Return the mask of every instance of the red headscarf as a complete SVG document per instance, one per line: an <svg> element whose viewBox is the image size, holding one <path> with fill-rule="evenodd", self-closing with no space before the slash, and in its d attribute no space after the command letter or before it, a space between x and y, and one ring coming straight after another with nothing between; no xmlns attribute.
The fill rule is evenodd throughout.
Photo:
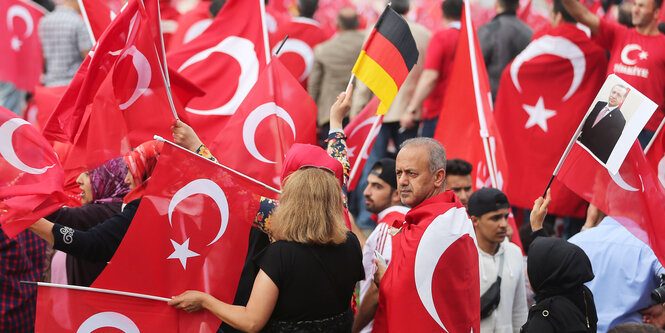
<svg viewBox="0 0 665 333"><path fill-rule="evenodd" d="M341 187L344 185L344 176L342 163L330 156L320 147L307 144L294 143L287 153L282 167L281 182L283 184L286 177L298 170L302 168L313 167L329 171L335 175ZM351 230L350 220L347 209L345 207L344 212L345 223L348 229Z"/></svg>
<svg viewBox="0 0 665 333"><path fill-rule="evenodd" d="M163 142L152 140L143 143L123 157L133 178L136 185L134 189L125 196L124 201L126 203L136 199L140 198L144 195L148 180L151 176L157 162L158 157L163 147Z"/></svg>

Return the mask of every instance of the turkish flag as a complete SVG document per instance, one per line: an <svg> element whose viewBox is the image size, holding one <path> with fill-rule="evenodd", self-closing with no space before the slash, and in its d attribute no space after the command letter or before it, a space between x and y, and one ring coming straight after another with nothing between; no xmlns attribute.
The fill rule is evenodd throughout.
<svg viewBox="0 0 665 333"><path fill-rule="evenodd" d="M480 297L478 257L473 226L463 206L456 198L452 191L448 191L424 201L407 213L406 222L400 233L392 237L392 259L381 281L379 303L373 326L373 332L480 332Z"/></svg>
<svg viewBox="0 0 665 333"><path fill-rule="evenodd" d="M197 133L203 142L210 143L219 133L257 81L260 71L266 66L266 57L259 4L260 1L228 0L208 29L197 38L168 54L168 63L186 78L193 82L206 92L205 96L192 99L188 104L182 117Z"/></svg>
<svg viewBox="0 0 665 333"><path fill-rule="evenodd" d="M84 165L92 169L107 160L122 155L130 150L130 148L150 139L155 135L168 136L174 119L168 99L162 71L151 31L151 25L157 25L148 16L140 1L129 1L127 6L111 24L101 37L93 52L94 56L88 56L77 73L58 106L49 119L44 129L44 135L53 140L75 143L77 153L69 156L65 168Z"/></svg>
<svg viewBox="0 0 665 333"><path fill-rule="evenodd" d="M313 19L302 17L291 18L291 19L280 26L276 33L270 36L271 55L275 53L288 33L289 37L284 44L277 56L284 64L295 78L306 88L307 86L307 79L311 71L314 60L314 55L313 50L315 46L328 39L320 24Z"/></svg>
<svg viewBox="0 0 665 333"><path fill-rule="evenodd" d="M632 233L651 247L660 261L665 263L665 241L662 237L665 233L665 226L662 222L662 218L665 214L665 191L656 174L650 167L638 142L634 143L620 168L618 173L613 175L576 142L565 160L557 178L576 193L597 207L603 212L614 218Z"/></svg>
<svg viewBox="0 0 665 333"><path fill-rule="evenodd" d="M94 41L98 40L106 29L120 12L123 5L123 0L80 0L79 5L80 3L81 14L89 29L89 32Z"/></svg>
<svg viewBox="0 0 665 333"><path fill-rule="evenodd" d="M213 19L209 10L211 1L202 0L197 3L194 8L183 14L178 18L177 27L170 39L167 51L174 51L180 49L183 45L188 43L203 33L211 24Z"/></svg>
<svg viewBox="0 0 665 333"><path fill-rule="evenodd" d="M645 154L648 161L652 168L656 173L661 183L665 186L665 136L662 128L664 124L661 124L659 129L645 150Z"/></svg>
<svg viewBox="0 0 665 333"><path fill-rule="evenodd" d="M383 119L383 115L376 114L380 101L377 97L374 97L353 120L343 129L347 136L347 155L352 171L355 167L355 163L360 163L357 170L359 170L350 181L348 188L351 192L357 185L364 166L369 156L368 155L372 148L376 138L381 128ZM370 142L365 152L360 159L358 158L362 147L365 141L370 134L371 127L378 117L380 121L375 129L371 134Z"/></svg>
<svg viewBox="0 0 665 333"><path fill-rule="evenodd" d="M316 144L316 120L317 108L315 103L308 94L278 59L273 58L243 102L216 139L210 148L214 156L223 156L224 165L239 171L268 185L279 187L284 157L293 143Z"/></svg>
<svg viewBox="0 0 665 333"><path fill-rule="evenodd" d="M45 9L31 1L9 0L2 0L0 4L0 16L3 20L0 24L0 68L0 81L9 82L15 85L17 89L31 91L40 83L40 78L43 68L42 48L38 33L38 24L45 11Z"/></svg>
<svg viewBox="0 0 665 333"><path fill-rule="evenodd" d="M36 119L36 126L39 128L43 128L50 116L56 108L60 100L63 96L68 86L56 86L52 87L36 86L33 96L37 110Z"/></svg>
<svg viewBox="0 0 665 333"><path fill-rule="evenodd" d="M547 29L551 26L549 14L545 11L541 11L539 7L533 6L533 0L520 0L520 4L516 14L520 20L521 20L531 28L534 32L538 32L543 29ZM569 23L561 22L564 24L568 24Z"/></svg>
<svg viewBox="0 0 665 333"><path fill-rule="evenodd" d="M562 23L536 37L514 60L504 71L501 78L495 110L496 121L501 133L510 174L506 181L505 192L513 206L531 208L534 199L542 195L560 158L604 80L607 61L604 51L588 38L586 34L571 23ZM556 181L552 187L552 201L548 210L550 214L583 218L586 212L586 202Z"/></svg>
<svg viewBox="0 0 665 333"><path fill-rule="evenodd" d="M35 333L103 332L113 328L113 332L178 332L179 311L168 305L166 301L142 298L133 296L120 295L91 290L78 290L55 286L48 286L39 284L37 291L37 308L35 326Z"/></svg>
<svg viewBox="0 0 665 333"><path fill-rule="evenodd" d="M12 238L39 219L59 209L67 199L63 191L64 172L56 154L52 147L34 127L5 108L0 107L0 225L6 234Z"/></svg>
<svg viewBox="0 0 665 333"><path fill-rule="evenodd" d="M229 304L233 301L245 259L248 246L249 231L259 208L260 196L252 192L257 185L200 156L170 144L165 144L137 213L121 244L109 264L94 283L92 287L127 291L166 297L177 295L189 289L204 291ZM208 311L201 311L181 318L181 332L215 332L221 321Z"/></svg>
<svg viewBox="0 0 665 333"><path fill-rule="evenodd" d="M474 181L474 189L491 186L487 160L490 159L495 166L497 187L502 190L507 171L502 144L492 110L490 89L485 65L471 19L467 1L463 10L460 33L455 50L455 59L451 75L450 82L456 83L448 85L434 136L446 149L448 158L460 158L467 161L473 165L472 177ZM488 142L485 148L484 141ZM483 136L487 137L486 141Z"/></svg>

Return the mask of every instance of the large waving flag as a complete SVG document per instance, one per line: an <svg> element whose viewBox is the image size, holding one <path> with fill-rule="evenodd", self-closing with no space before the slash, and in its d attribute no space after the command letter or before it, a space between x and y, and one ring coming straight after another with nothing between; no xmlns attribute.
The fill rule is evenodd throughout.
<svg viewBox="0 0 665 333"><path fill-rule="evenodd" d="M663 130L663 126L665 123L665 119L660 125L658 130L649 144L645 149L645 154L648 161L652 168L656 172L661 183L665 187L665 133Z"/></svg>
<svg viewBox="0 0 665 333"><path fill-rule="evenodd" d="M34 127L5 108L0 107L0 226L9 237L15 236L40 218L49 214L60 208L67 199L63 191L64 173L57 156L52 147Z"/></svg>
<svg viewBox="0 0 665 333"><path fill-rule="evenodd" d="M114 158L128 152L130 148L150 139L156 134L164 136L170 135L170 127L174 120L154 38L151 32L157 23L149 18L140 0L131 0L127 6L114 20L101 37L95 48L82 64L54 112L49 119L43 130L45 137L58 141L74 143L78 152L70 156L65 167L85 165L89 168L94 168L110 158Z"/></svg>
<svg viewBox="0 0 665 333"><path fill-rule="evenodd" d="M273 58L269 65L263 70L256 83L236 112L231 118L210 147L213 155L221 157L225 165L272 186L280 187L280 176L285 155L293 143L316 144L316 104L280 60Z"/></svg>
<svg viewBox="0 0 665 333"><path fill-rule="evenodd" d="M505 148L505 156L511 172L506 180L505 192L513 206L531 208L534 198L542 194L560 157L584 116L596 93L603 83L607 63L605 52L572 23L563 23L537 37L525 48L503 72L496 100L495 117ZM587 203L556 181L552 187L552 201L548 210L551 215L585 217Z"/></svg>
<svg viewBox="0 0 665 333"><path fill-rule="evenodd" d="M177 333L180 312L167 304L168 298L160 299L146 295L121 295L111 291L88 288L75 289L65 286L39 283L37 298L37 311L35 323L35 333L99 332L111 329L115 332L154 332Z"/></svg>
<svg viewBox="0 0 665 333"><path fill-rule="evenodd" d="M460 158L467 161L473 165L474 189L491 186L502 189L507 170L505 166L503 148L492 110L490 90L486 68L476 34L470 16L469 4L465 1L462 16L460 33L455 50L454 63L449 84L445 94L444 100L434 136L446 149L449 158Z"/></svg>
<svg viewBox="0 0 665 333"><path fill-rule="evenodd" d="M266 47L262 27L260 4L259 0L228 0L211 25L197 38L168 54L168 63L182 75L200 87L206 94L191 100L182 116L183 120L195 130L203 142L212 142L228 120L233 115L256 82L261 71L266 65Z"/></svg>
<svg viewBox="0 0 665 333"><path fill-rule="evenodd" d="M145 195L129 229L111 261L92 286L98 288L126 291L165 297L170 297L191 289L204 291L227 303L232 303L245 261L250 228L259 209L260 197L253 192L257 185L200 156L170 144L165 144ZM201 311L181 317L180 333L216 332L221 321L208 311Z"/></svg>
<svg viewBox="0 0 665 333"><path fill-rule="evenodd" d="M42 48L38 33L38 23L46 10L32 1L10 0L2 0L0 4L0 55L0 81L11 82L20 90L32 91L40 82L40 78L43 68Z"/></svg>
<svg viewBox="0 0 665 333"><path fill-rule="evenodd" d="M387 6L371 32L353 68L352 72L357 78L368 86L381 101L376 114L385 114L389 108L397 93L410 71L416 63L419 55L416 44L406 21L389 6Z"/></svg>
<svg viewBox="0 0 665 333"><path fill-rule="evenodd" d="M97 41L106 29L119 13L123 5L123 0L79 0L79 7L81 10L81 14L88 28L90 34L93 41Z"/></svg>

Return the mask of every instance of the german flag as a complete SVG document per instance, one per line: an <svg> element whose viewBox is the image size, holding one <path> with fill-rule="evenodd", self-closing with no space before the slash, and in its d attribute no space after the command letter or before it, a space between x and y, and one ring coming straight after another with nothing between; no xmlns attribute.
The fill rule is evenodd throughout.
<svg viewBox="0 0 665 333"><path fill-rule="evenodd" d="M362 50L352 70L356 77L368 86L381 101L376 114L385 114L402 84L417 61L419 54L413 37L406 21L388 5L377 22Z"/></svg>

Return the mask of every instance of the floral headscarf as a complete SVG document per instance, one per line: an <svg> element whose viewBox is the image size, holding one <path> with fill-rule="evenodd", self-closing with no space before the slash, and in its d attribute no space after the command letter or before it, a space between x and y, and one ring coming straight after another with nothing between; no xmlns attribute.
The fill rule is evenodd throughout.
<svg viewBox="0 0 665 333"><path fill-rule="evenodd" d="M129 186L124 182L128 169L127 165L122 157L117 157L119 158L112 159L103 164L103 165L88 172L90 178L92 199L92 203L122 202L124 197L129 191Z"/></svg>
<svg viewBox="0 0 665 333"><path fill-rule="evenodd" d="M140 198L144 195L148 180L152 174L163 146L163 142L152 140L143 143L123 157L133 178L136 186L130 193L125 196L124 202L127 203L133 200Z"/></svg>

